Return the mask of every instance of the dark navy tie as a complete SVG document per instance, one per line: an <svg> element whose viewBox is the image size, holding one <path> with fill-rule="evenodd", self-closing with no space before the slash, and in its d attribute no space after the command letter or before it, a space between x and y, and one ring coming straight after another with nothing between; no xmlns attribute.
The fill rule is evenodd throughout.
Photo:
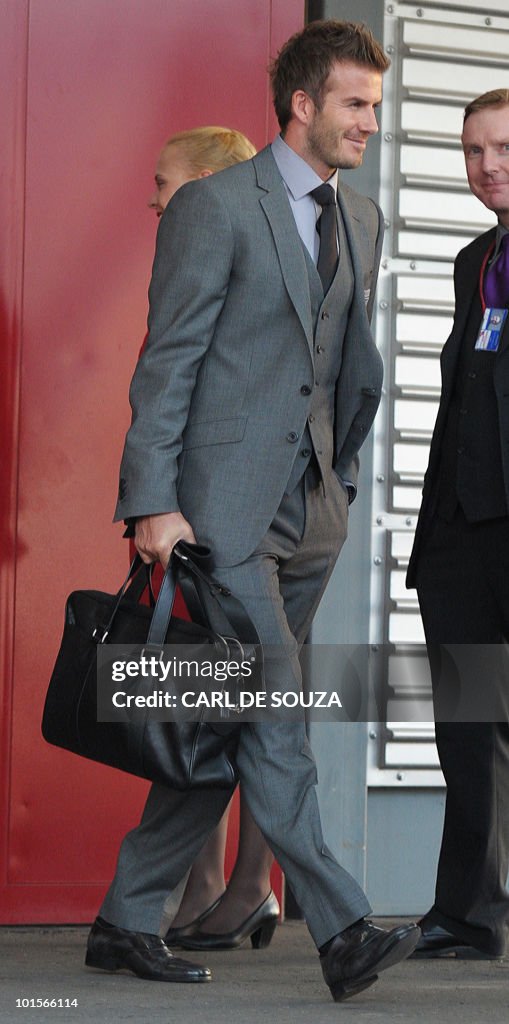
<svg viewBox="0 0 509 1024"><path fill-rule="evenodd" d="M509 304L509 233L506 233L502 238L500 250L496 260L491 264L486 273L484 284L484 296L487 306L493 308L506 308Z"/></svg>
<svg viewBox="0 0 509 1024"><path fill-rule="evenodd" d="M327 292L334 278L338 263L337 237L336 200L335 191L331 185L325 183L312 190L310 194L321 207L322 211L318 219L316 227L320 238L320 243L317 267L322 283L324 294Z"/></svg>

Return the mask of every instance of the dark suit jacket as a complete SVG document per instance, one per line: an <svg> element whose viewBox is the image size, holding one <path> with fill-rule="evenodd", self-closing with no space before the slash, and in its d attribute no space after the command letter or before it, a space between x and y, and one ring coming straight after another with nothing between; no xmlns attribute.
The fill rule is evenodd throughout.
<svg viewBox="0 0 509 1024"><path fill-rule="evenodd" d="M454 273L455 299L455 313L452 331L441 353L442 393L431 444L428 468L425 476L422 503L407 575L407 587L415 587L417 569L423 541L433 522L438 492L439 471L443 438L450 401L453 392L459 356L472 300L479 287L479 277L484 258L495 238L497 228L492 228L461 250L456 259ZM506 320L498 351L495 355L494 384L498 409L505 489L509 502L509 325Z"/></svg>
<svg viewBox="0 0 509 1024"><path fill-rule="evenodd" d="M213 546L217 565L235 564L249 555L266 531L279 507L296 452L289 439L305 430L314 378L313 329L308 272L304 253L283 182L269 146L251 160L182 187L171 200L160 222L150 295L149 339L131 385L132 425L126 438L116 519L181 510L201 542ZM370 428L380 397L382 378L381 361L370 332L368 316L376 282L382 237L382 217L376 204L342 185L339 198L351 252L355 283L336 394L334 467L339 476L355 482L357 474L357 453Z"/></svg>

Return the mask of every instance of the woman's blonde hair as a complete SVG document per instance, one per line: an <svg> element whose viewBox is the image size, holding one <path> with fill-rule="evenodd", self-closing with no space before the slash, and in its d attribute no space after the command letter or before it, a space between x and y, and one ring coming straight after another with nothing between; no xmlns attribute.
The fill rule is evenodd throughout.
<svg viewBox="0 0 509 1024"><path fill-rule="evenodd" d="M219 126L205 126L177 133L168 140L164 148L171 146L178 145L182 148L185 160L191 173L197 175L206 170L216 172L239 162L245 161L255 155L256 149L243 133L239 131Z"/></svg>

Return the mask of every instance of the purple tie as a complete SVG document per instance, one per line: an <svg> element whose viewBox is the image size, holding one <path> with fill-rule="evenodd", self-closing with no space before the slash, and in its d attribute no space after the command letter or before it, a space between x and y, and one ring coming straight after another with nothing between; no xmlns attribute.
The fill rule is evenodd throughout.
<svg viewBox="0 0 509 1024"><path fill-rule="evenodd" d="M496 259L490 266L485 275L484 288L484 295L487 306L493 308L506 308L509 304L509 233L505 233L502 238L499 254Z"/></svg>

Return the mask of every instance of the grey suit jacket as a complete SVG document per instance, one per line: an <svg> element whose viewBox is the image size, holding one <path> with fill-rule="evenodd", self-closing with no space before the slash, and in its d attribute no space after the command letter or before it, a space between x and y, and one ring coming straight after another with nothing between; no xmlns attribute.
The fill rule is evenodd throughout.
<svg viewBox="0 0 509 1024"><path fill-rule="evenodd" d="M133 378L130 395L133 417L123 455L116 519L181 510L191 524L199 542L212 547L218 566L238 563L250 554L266 531L282 499L295 455L294 434L303 435L311 401L303 391L314 386L313 329L306 260L284 186L269 146L251 160L179 189L160 221L150 292L149 339ZM358 451L369 430L380 399L382 375L381 360L371 336L368 317L375 288L382 238L381 213L373 202L342 185L339 198L352 256L355 285L336 396L334 469L341 477L356 480Z"/></svg>

